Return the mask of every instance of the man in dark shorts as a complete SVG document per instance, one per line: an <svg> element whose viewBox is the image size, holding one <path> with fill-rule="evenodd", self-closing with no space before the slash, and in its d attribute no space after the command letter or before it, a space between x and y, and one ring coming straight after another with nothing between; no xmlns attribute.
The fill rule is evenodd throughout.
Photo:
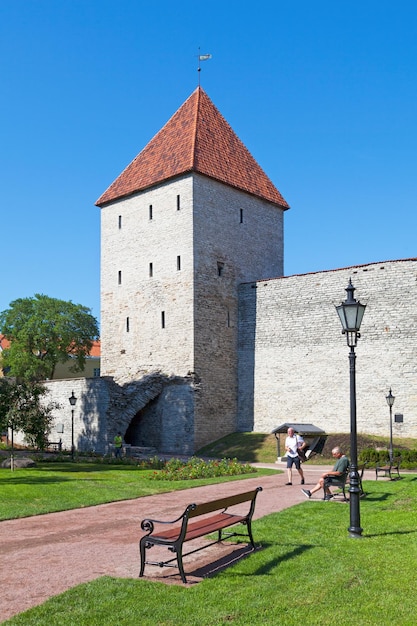
<svg viewBox="0 0 417 626"><path fill-rule="evenodd" d="M287 432L287 437L285 441L285 447L287 454L287 467L288 481L285 485L292 485L292 467L294 464L301 477L301 484L305 484L303 471L301 467L301 463L300 459L298 455L298 449L303 449L306 445L302 437L294 433L294 429L290 427Z"/></svg>

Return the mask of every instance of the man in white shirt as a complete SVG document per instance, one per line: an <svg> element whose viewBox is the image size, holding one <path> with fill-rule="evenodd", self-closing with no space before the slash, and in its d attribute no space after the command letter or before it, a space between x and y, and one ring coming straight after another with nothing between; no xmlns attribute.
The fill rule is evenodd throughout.
<svg viewBox="0 0 417 626"><path fill-rule="evenodd" d="M288 481L285 485L292 485L292 467L294 464L301 477L301 484L305 484L303 471L301 467L301 463L300 459L298 455L298 449L303 449L306 445L302 437L295 434L294 429L290 427L287 432L287 437L285 441L285 447L287 454L287 467Z"/></svg>

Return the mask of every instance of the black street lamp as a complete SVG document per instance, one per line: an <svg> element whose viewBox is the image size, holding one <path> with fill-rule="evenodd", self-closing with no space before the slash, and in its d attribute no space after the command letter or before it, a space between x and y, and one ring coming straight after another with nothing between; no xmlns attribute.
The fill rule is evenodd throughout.
<svg viewBox="0 0 417 626"><path fill-rule="evenodd" d="M395 396L392 395L391 387L387 396L386 395L386 400L389 407L390 417L390 442L389 453L390 463L394 462L393 461L393 445L392 424L392 408L395 400Z"/></svg>
<svg viewBox="0 0 417 626"><path fill-rule="evenodd" d="M14 424L13 420L10 424L11 432L11 452L10 467L11 471L14 471Z"/></svg>
<svg viewBox="0 0 417 626"><path fill-rule="evenodd" d="M69 401L72 408L71 409L71 456L73 462L74 460L74 408L76 404L77 400L76 396L74 395L74 391L72 391L72 395L69 397Z"/></svg>
<svg viewBox="0 0 417 626"><path fill-rule="evenodd" d="M349 279L349 283L346 289L347 295L347 299L336 307L343 328L342 333L347 335L347 343L350 349L349 357L350 373L350 451L351 461L349 473L350 485L349 489L350 497L350 526L348 529L351 538L360 538L362 534L362 529L360 525L360 481L358 471L357 448L356 398L356 379L355 364L356 360L355 349L357 343L357 339L360 338L360 326L362 321L366 306L357 301L353 296L355 289L352 284L351 279Z"/></svg>

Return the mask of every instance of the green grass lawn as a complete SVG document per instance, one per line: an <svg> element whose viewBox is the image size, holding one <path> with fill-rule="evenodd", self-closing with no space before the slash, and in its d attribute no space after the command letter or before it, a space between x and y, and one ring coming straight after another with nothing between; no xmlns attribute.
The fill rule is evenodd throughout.
<svg viewBox="0 0 417 626"><path fill-rule="evenodd" d="M156 481L151 479L155 470L143 470L131 465L110 465L94 463L52 463L38 463L36 468L19 469L12 472L8 469L0 469L0 520L10 519L95 505L120 500L129 499L192 487L234 480L239 480L274 473L273 470L259 469L256 474L248 474L218 478L174 481L166 480Z"/></svg>
<svg viewBox="0 0 417 626"><path fill-rule="evenodd" d="M368 496L361 501L361 522L364 529L363 539L353 539L348 537L349 505L335 502L306 501L294 507L254 521L254 539L263 547L228 569L192 587L175 586L141 579L118 579L106 577L76 587L40 606L19 615L4 623L16 626L105 626L109 625L144 626L215 626L225 624L240 626L266 625L349 626L415 626L415 604L417 549L417 476L410 474L398 481L366 481L364 485Z"/></svg>

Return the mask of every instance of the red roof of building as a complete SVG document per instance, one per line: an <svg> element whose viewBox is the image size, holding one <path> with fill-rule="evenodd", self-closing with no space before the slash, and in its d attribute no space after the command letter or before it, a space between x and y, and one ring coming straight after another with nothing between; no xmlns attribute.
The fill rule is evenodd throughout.
<svg viewBox="0 0 417 626"><path fill-rule="evenodd" d="M89 353L89 356L92 357L100 357L101 349L101 347L100 340L95 340Z"/></svg>
<svg viewBox="0 0 417 626"><path fill-rule="evenodd" d="M90 351L88 356L91 357L100 357L101 347L100 340L94 340L92 344L92 347ZM0 351L9 349L10 347L10 342L4 335L0 334Z"/></svg>
<svg viewBox="0 0 417 626"><path fill-rule="evenodd" d="M5 350L7 350L10 346L10 342L4 335L0 334L0 351Z"/></svg>
<svg viewBox="0 0 417 626"><path fill-rule="evenodd" d="M284 209L288 209L289 205L278 191L201 87L198 87L165 125L101 196L95 204L100 206L143 190L177 176L190 172L196 172L266 200Z"/></svg>

